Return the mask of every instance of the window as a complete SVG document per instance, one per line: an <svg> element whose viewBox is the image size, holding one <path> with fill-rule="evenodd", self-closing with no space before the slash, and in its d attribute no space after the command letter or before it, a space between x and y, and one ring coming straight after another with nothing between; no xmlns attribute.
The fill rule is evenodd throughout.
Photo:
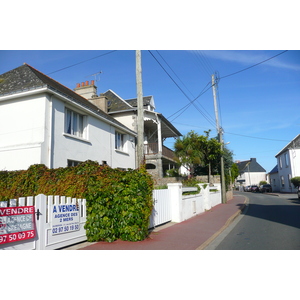
<svg viewBox="0 0 300 300"><path fill-rule="evenodd" d="M288 153L286 153L284 154L285 160L285 165L287 168L289 164L288 161Z"/></svg>
<svg viewBox="0 0 300 300"><path fill-rule="evenodd" d="M281 185L283 188L285 184L284 183L284 176L281 176Z"/></svg>
<svg viewBox="0 0 300 300"><path fill-rule="evenodd" d="M125 135L118 132L116 132L115 135L115 149L117 150L124 151L126 150L125 145Z"/></svg>
<svg viewBox="0 0 300 300"><path fill-rule="evenodd" d="M282 168L282 157L280 155L279 160L279 164L281 170Z"/></svg>
<svg viewBox="0 0 300 300"><path fill-rule="evenodd" d="M67 161L67 166L69 167L76 166L80 163L82 163L80 161L68 160Z"/></svg>
<svg viewBox="0 0 300 300"><path fill-rule="evenodd" d="M84 116L67 108L65 110L65 133L76 136L82 138L84 137Z"/></svg>

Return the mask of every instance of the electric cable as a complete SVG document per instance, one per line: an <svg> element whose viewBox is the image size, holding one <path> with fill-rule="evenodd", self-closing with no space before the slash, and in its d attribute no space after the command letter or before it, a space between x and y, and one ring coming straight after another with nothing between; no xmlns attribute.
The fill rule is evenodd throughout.
<svg viewBox="0 0 300 300"><path fill-rule="evenodd" d="M286 51L283 51L280 53L265 60L251 66L236 72L229 74L225 76L220 77L219 79L222 79L227 77L232 76L239 73L247 70L261 64L274 58L278 56L283 54L289 50L284 50Z"/></svg>
<svg viewBox="0 0 300 300"><path fill-rule="evenodd" d="M112 51L105 53L89 59L82 61L66 67L60 69L49 73L46 75L48 75L64 70L80 64L84 63L88 61L93 60L100 57L110 54L117 51L118 50L112 50Z"/></svg>
<svg viewBox="0 0 300 300"><path fill-rule="evenodd" d="M180 110L186 108L180 115L192 104L193 104L195 108L199 111L208 122L212 124L211 120L209 120L209 116L208 118L195 104L194 101L201 96L202 92L193 100L190 99L190 98L183 90L173 78L162 65L155 56L149 49L148 51L160 66L174 83L185 96L190 102L190 104L185 106L185 107ZM175 118L174 118L175 120L178 116ZM208 85L207 83L206 87ZM205 91L206 92L208 89Z"/></svg>

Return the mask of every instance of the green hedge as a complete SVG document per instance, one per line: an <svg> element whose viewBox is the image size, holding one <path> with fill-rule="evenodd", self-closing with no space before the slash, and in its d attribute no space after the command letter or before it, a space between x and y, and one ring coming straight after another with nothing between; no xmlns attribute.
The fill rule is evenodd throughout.
<svg viewBox="0 0 300 300"><path fill-rule="evenodd" d="M85 227L88 241L106 241L111 242L118 239L130 241L139 241L145 239L148 235L148 230L149 220L153 206L152 194L153 186L153 181L151 177L144 168L136 170L123 171L100 165L96 162L91 161L87 161L75 167L53 169L49 169L44 165L31 165L27 171L0 171L0 201L26 196L34 196L39 194L52 195L61 195L69 197L83 198L87 198L87 219Z"/></svg>

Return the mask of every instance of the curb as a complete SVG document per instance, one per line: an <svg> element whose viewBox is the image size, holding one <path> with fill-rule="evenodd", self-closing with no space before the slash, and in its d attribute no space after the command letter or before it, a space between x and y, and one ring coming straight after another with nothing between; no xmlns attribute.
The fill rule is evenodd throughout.
<svg viewBox="0 0 300 300"><path fill-rule="evenodd" d="M194 250L202 250L205 248L214 240L230 225L243 211L247 205L249 201L249 198L245 196L244 197L246 198L245 201L240 209L228 219L223 227L219 230L207 240L203 243L197 248Z"/></svg>

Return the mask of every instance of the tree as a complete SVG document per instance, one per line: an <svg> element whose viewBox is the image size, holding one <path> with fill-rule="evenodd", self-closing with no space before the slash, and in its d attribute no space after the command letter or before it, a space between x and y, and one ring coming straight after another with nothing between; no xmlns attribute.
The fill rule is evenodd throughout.
<svg viewBox="0 0 300 300"><path fill-rule="evenodd" d="M233 163L231 167L231 181L234 182L235 180L239 175L239 170L237 164Z"/></svg>
<svg viewBox="0 0 300 300"><path fill-rule="evenodd" d="M295 187L296 188L300 186L300 177L294 177L290 179L292 180L291 181Z"/></svg>
<svg viewBox="0 0 300 300"><path fill-rule="evenodd" d="M191 131L186 135L177 139L174 145L176 159L178 164L181 166L185 166L192 175L194 172L195 166L199 165L202 163L203 159L203 153L202 153L199 141L199 135L193 131Z"/></svg>
<svg viewBox="0 0 300 300"><path fill-rule="evenodd" d="M208 182L210 182L211 172L211 166L212 162L216 160L220 156L221 152L221 146L219 142L215 139L210 139L209 137L210 129L209 131L205 131L205 135L200 135L194 132L195 131L191 131L186 135L181 138L177 139L174 146L175 150L175 154L180 165L183 165L189 169L191 175L194 175L196 170L201 166L202 167L208 168L208 172L205 173L208 174Z"/></svg>

